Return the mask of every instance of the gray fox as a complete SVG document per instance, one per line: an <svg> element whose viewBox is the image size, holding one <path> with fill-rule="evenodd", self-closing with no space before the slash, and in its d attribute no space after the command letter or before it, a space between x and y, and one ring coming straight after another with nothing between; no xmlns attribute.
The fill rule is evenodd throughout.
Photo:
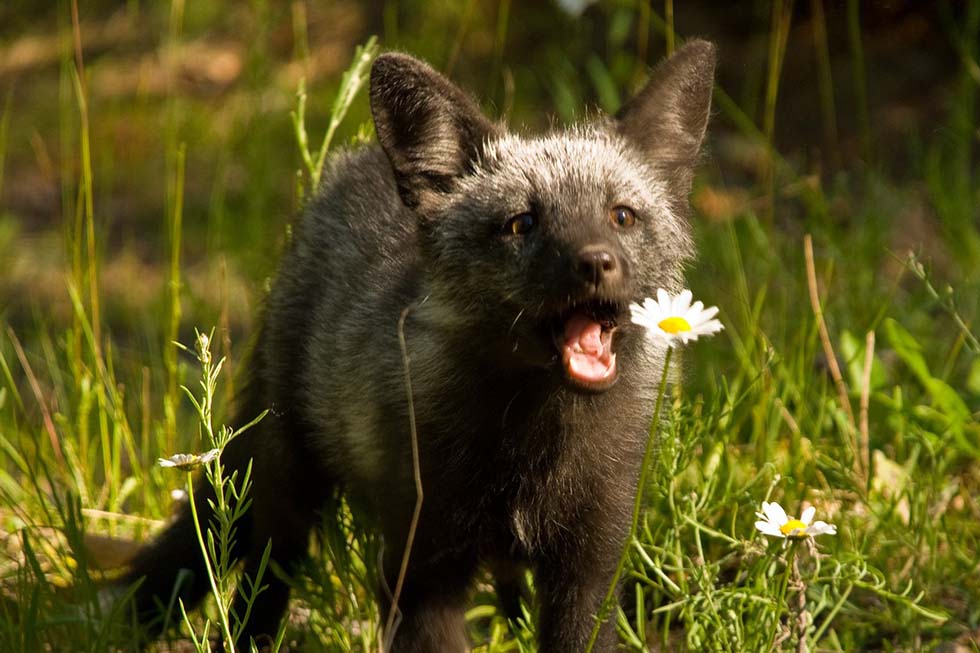
<svg viewBox="0 0 980 653"><path fill-rule="evenodd" d="M237 398L237 422L244 424L268 407L268 416L225 448L223 462L240 470L253 458L252 505L239 529L235 554L253 576L270 539L272 560L287 572L306 556L318 513L340 491L384 540L381 577L394 588L416 499L400 320L409 360L424 498L398 606L400 620L389 653L453 652L468 650L464 613L469 588L479 568L493 571L506 609L515 613L525 570L533 572L539 648L544 653L582 652L588 640L629 529L630 513L665 352L630 321L628 305L662 289L680 290L684 263L692 256L687 200L710 112L716 50L706 41L691 41L654 69L647 85L616 114L537 136L512 133L485 117L473 99L426 64L405 54L383 53L372 66L369 98L379 144L334 155L319 189L298 222L265 305L248 364L248 382ZM151 622L171 596L182 568L179 594L189 607L209 590L189 510L135 557L125 582L141 581L134 598L139 618ZM287 606L289 587L284 579L266 573L267 588L254 604L244 638L274 635ZM615 649L615 625L606 620L593 650L607 652ZM201 482L195 496L206 524L209 487ZM391 607L388 592L378 588L382 616Z"/></svg>

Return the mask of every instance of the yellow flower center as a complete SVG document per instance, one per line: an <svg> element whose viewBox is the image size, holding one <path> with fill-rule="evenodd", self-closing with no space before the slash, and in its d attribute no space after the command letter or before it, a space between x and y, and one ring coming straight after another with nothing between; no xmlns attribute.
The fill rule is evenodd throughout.
<svg viewBox="0 0 980 653"><path fill-rule="evenodd" d="M790 519L780 527L780 532L787 536L798 537L804 537L805 533L799 533L795 535L791 535L794 531L798 529L805 532L807 525L799 519Z"/></svg>
<svg viewBox="0 0 980 653"><path fill-rule="evenodd" d="M689 322L682 317L673 316L664 319L658 323L658 327L667 333L674 334L691 330L692 328Z"/></svg>

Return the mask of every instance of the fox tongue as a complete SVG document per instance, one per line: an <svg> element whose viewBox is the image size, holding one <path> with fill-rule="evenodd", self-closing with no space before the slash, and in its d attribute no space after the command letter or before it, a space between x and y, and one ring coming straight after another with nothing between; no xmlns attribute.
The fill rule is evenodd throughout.
<svg viewBox="0 0 980 653"><path fill-rule="evenodd" d="M563 363L568 374L573 379L587 383L595 383L604 381L616 373L616 357L611 351L611 337L609 333L603 333L601 325L583 314L577 314L570 317L564 326Z"/></svg>

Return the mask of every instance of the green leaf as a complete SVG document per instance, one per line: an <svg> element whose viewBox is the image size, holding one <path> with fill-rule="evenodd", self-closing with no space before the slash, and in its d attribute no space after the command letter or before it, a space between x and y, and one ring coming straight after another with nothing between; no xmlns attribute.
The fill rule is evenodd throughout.
<svg viewBox="0 0 980 653"><path fill-rule="evenodd" d="M860 389L864 375L865 343L861 341L848 330L844 330L840 336L840 349L847 368L849 384L851 388ZM881 389L887 384L888 380L886 372L880 359L875 354L872 361L870 383L871 390Z"/></svg>
<svg viewBox="0 0 980 653"><path fill-rule="evenodd" d="M905 364L909 367L932 399L935 407L949 420L948 431L963 451L975 456L980 455L980 447L976 442L979 429L973 419L970 409L956 391L944 381L932 376L922 352L922 348L912 335L894 319L888 318L883 323L885 333L892 347Z"/></svg>
<svg viewBox="0 0 980 653"><path fill-rule="evenodd" d="M976 358L972 363L967 377L966 386L971 393L975 395L980 395L980 358Z"/></svg>

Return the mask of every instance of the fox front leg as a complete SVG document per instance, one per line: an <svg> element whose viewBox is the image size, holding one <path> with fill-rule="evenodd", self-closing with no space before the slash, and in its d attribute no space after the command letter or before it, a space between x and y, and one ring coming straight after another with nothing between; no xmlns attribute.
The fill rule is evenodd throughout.
<svg viewBox="0 0 980 653"><path fill-rule="evenodd" d="M604 561L600 567L589 569L558 568L539 571L537 584L540 601L539 645L541 653L557 653L573 651L585 651L593 631L614 573L616 559ZM592 649L593 653L612 653L616 647L615 610L607 610ZM618 605L618 600L611 605Z"/></svg>
<svg viewBox="0 0 980 653"><path fill-rule="evenodd" d="M422 551L418 558L411 557L397 606L398 616L394 623L394 632L384 634L386 640L391 638L390 653L465 653L471 649L466 635L465 612L469 583L476 569L476 562L468 556L464 559L427 559ZM401 556L393 556L386 560L385 571L386 585L391 589L396 587ZM392 604L385 589L380 592L382 619L387 620Z"/></svg>

